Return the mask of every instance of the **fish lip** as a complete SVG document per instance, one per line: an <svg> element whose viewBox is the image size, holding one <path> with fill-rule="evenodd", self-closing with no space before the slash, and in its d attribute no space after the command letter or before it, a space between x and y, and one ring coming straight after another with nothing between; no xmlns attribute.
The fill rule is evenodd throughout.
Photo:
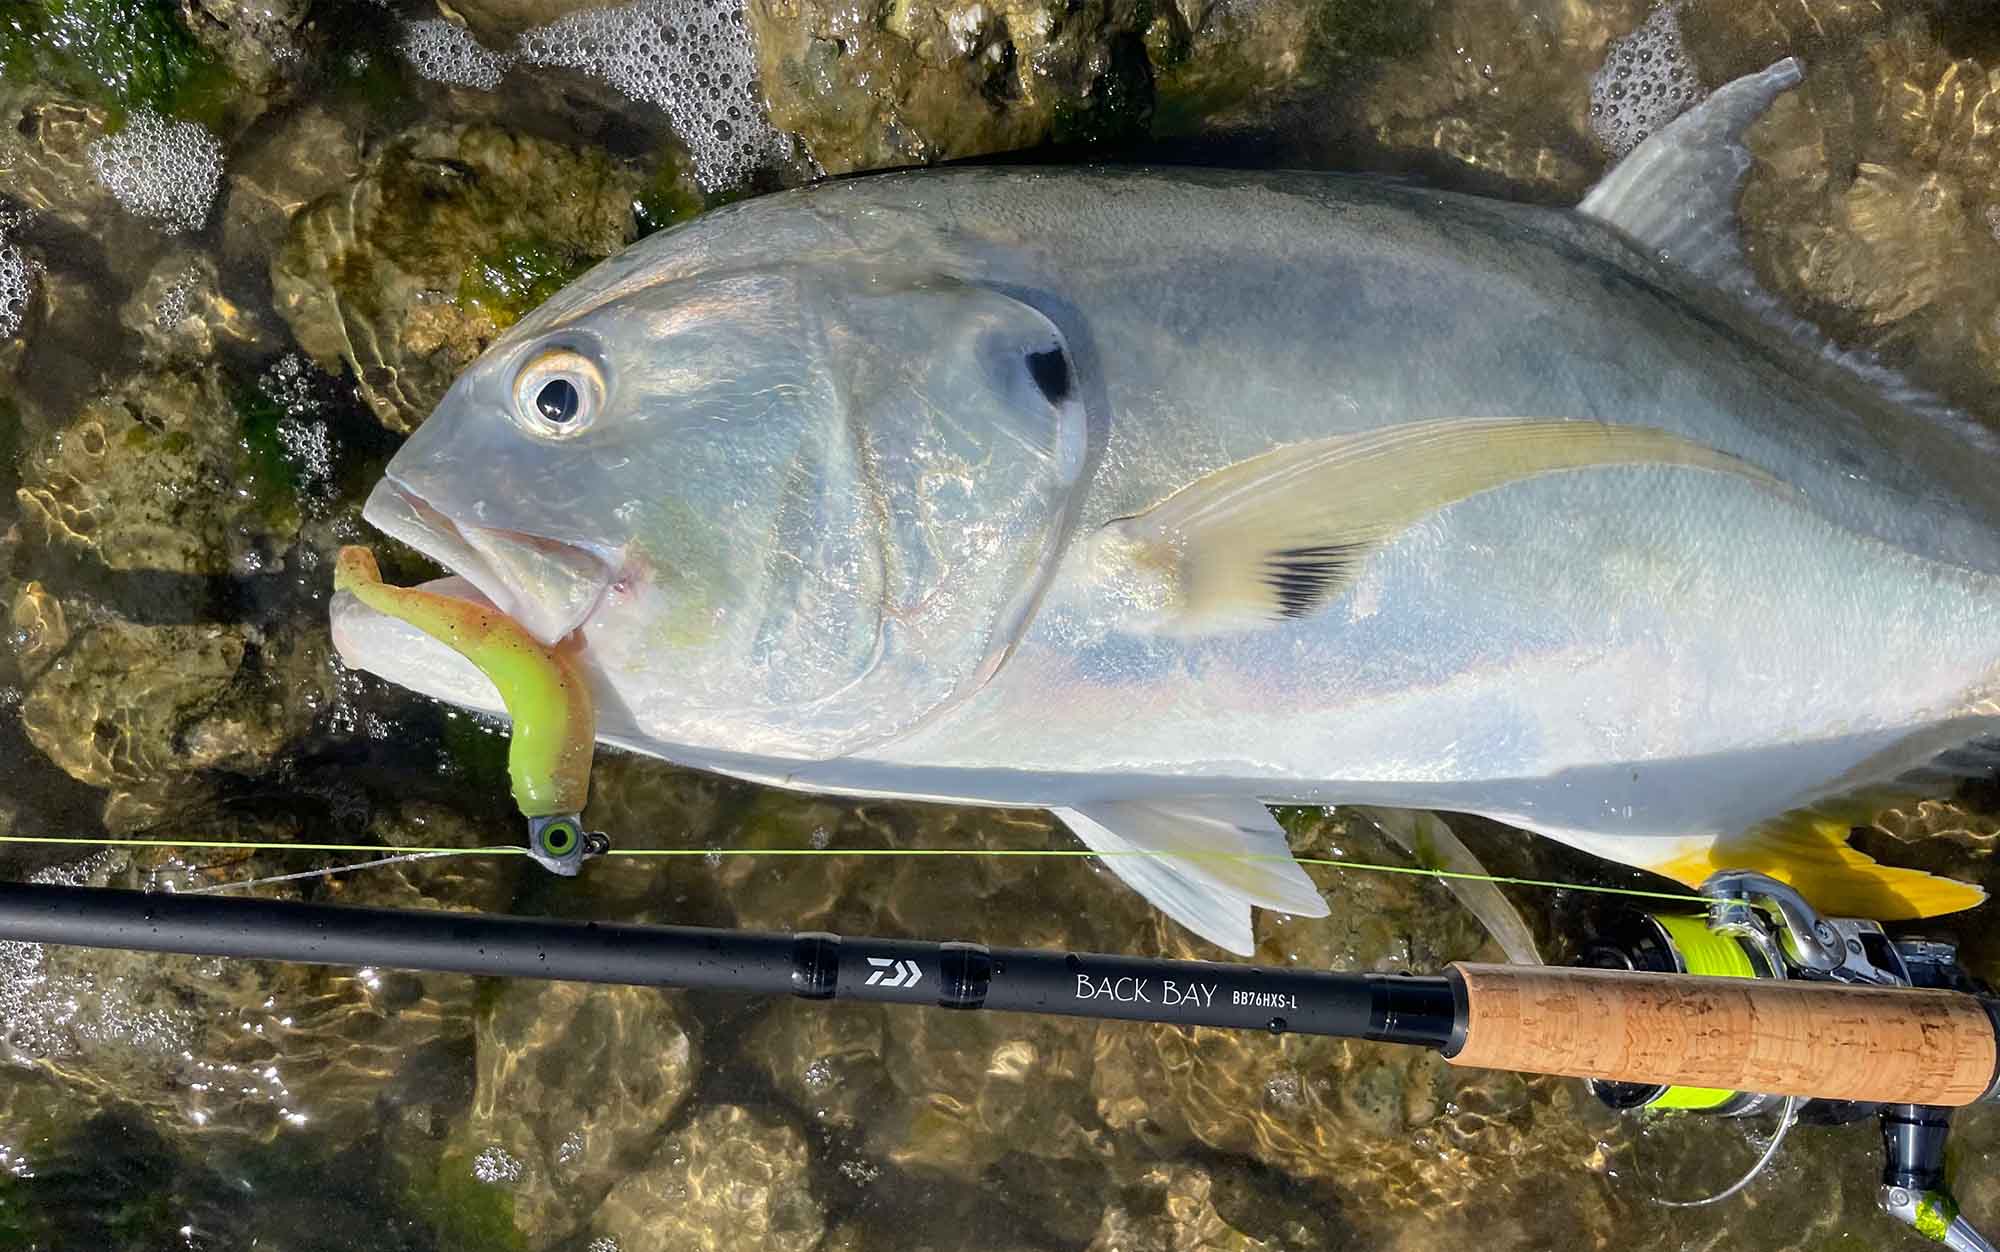
<svg viewBox="0 0 2000 1252"><path fill-rule="evenodd" d="M417 491L386 475L367 498L362 518L389 537L405 543L457 575L546 646L552 646L592 619L617 579L623 557L569 540L501 528L462 526ZM554 573L566 594L559 603L527 594L488 557L495 544L509 541L537 554L539 563Z"/></svg>

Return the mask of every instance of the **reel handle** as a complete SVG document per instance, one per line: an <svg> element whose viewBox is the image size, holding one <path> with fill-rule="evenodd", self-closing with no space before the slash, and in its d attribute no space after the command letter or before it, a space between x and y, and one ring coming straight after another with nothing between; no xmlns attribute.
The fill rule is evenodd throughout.
<svg viewBox="0 0 2000 1252"><path fill-rule="evenodd" d="M1592 969L1458 963L1449 972L1466 1023L1463 1043L1445 1055L1458 1066L1879 1103L1961 1106L1987 1096L1996 1085L1996 1003L1955 991Z"/></svg>

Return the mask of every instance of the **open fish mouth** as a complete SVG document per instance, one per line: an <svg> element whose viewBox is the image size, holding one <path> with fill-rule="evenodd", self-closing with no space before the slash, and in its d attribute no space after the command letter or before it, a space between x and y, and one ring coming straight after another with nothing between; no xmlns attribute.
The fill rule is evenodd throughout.
<svg viewBox="0 0 2000 1252"><path fill-rule="evenodd" d="M574 543L515 530L483 527L454 521L417 493L385 477L370 495L362 515L373 527L425 554L458 576L542 643L551 646L588 621L617 575L617 565L606 555Z"/></svg>

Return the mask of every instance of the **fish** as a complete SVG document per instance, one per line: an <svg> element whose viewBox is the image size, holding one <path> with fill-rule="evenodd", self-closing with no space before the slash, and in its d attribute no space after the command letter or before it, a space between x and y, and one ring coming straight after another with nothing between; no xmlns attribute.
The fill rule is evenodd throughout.
<svg viewBox="0 0 2000 1252"><path fill-rule="evenodd" d="M1329 906L1292 854L1270 806L1339 804L1479 815L1693 885L1718 868L1759 868L1796 885L1821 909L1889 920L1949 913L1984 899L1978 886L1878 863L1849 845L1845 805L1990 739L2000 714L2000 476L1987 430L1871 360L1841 352L1757 285L1735 219L1747 129L1803 72L1791 59L1730 83L1635 148L1573 210L1506 202L1357 174L1104 166L923 169L824 182L737 202L634 243L525 316L464 373L388 464L363 516L450 571L426 589L501 610L547 646L565 640L592 689L601 743L769 786L834 795L1046 810L1164 913L1225 951L1254 952L1253 909L1323 917ZM441 701L501 715L493 686L452 651L344 593L330 603L334 639L344 662Z"/></svg>

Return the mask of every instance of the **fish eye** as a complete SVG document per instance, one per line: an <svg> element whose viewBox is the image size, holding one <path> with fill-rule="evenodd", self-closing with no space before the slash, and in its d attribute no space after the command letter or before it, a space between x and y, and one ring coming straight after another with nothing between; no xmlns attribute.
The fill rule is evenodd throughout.
<svg viewBox="0 0 2000 1252"><path fill-rule="evenodd" d="M575 386L566 378L555 378L543 384L536 398L536 408L544 418L552 423L563 424L574 418L580 401Z"/></svg>
<svg viewBox="0 0 2000 1252"><path fill-rule="evenodd" d="M602 402L604 390L602 375L594 361L571 348L552 348L534 355L520 370L513 389L517 419L532 433L551 438L572 437L590 424Z"/></svg>
<svg viewBox="0 0 2000 1252"><path fill-rule="evenodd" d="M1031 378L1046 401L1053 406L1059 406L1069 397L1071 386L1070 372L1067 359L1059 346L1052 346L1046 350L1028 353L1026 357L1026 365Z"/></svg>

